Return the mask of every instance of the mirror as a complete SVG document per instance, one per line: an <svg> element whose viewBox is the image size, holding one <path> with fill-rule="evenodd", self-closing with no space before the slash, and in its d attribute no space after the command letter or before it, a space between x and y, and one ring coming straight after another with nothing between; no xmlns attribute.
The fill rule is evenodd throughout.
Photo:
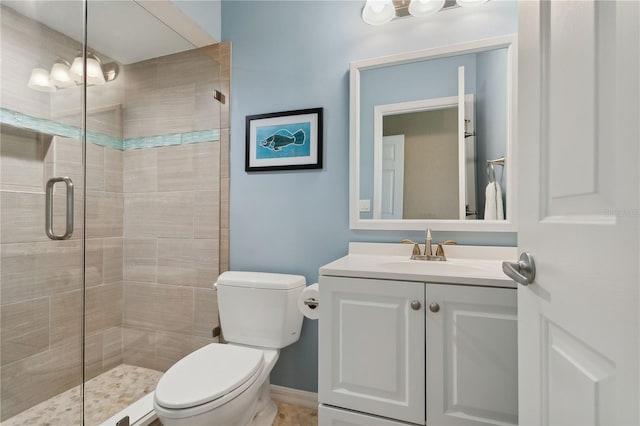
<svg viewBox="0 0 640 426"><path fill-rule="evenodd" d="M515 163L513 136L515 77L515 35L496 38L378 58L352 62L350 70L350 228L355 229L424 230L427 226L435 230L514 231L516 196L509 188L514 188Z"/></svg>

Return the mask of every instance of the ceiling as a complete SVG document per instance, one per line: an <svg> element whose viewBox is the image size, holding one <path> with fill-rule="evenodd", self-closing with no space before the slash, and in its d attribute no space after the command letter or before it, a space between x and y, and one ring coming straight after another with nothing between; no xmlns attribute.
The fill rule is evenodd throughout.
<svg viewBox="0 0 640 426"><path fill-rule="evenodd" d="M192 49L194 46L132 0L89 0L87 8L88 16L88 48L107 56L123 64L128 64ZM15 10L19 13L39 22L78 41L82 40L82 2L78 0L51 1L45 0L2 0L2 4Z"/></svg>

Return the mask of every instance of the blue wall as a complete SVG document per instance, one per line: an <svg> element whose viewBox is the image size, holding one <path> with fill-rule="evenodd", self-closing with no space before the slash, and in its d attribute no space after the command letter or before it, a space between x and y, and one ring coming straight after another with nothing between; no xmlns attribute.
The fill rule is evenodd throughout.
<svg viewBox="0 0 640 426"><path fill-rule="evenodd" d="M396 242L404 238L422 239L422 232L351 231L348 224L349 87L348 70L351 61L514 33L517 29L517 6L515 2L493 1L477 8L444 11L424 20L413 18L395 21L381 27L374 27L361 22L361 11L364 1L222 1L222 39L232 41L230 220L231 268L237 270L274 271L304 275L310 284L318 280L318 267L346 254L349 241ZM324 107L324 167L320 170L259 173L244 172L245 116L255 114L314 107ZM300 341L282 351L281 357L272 374L273 384L317 392L317 322L305 320ZM433 239L455 239L464 244L516 245L516 235L511 233L438 232Z"/></svg>

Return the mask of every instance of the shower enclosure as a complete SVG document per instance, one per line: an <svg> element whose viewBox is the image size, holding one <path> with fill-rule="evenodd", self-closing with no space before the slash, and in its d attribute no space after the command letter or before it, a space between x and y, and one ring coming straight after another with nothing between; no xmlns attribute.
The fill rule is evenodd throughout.
<svg viewBox="0 0 640 426"><path fill-rule="evenodd" d="M211 285L226 267L228 248L227 202L228 196L228 44L196 47L135 1L46 1L2 0L0 7L0 259L0 421L4 424L100 424L112 418L152 391L162 372L190 351L218 339L217 300Z"/></svg>

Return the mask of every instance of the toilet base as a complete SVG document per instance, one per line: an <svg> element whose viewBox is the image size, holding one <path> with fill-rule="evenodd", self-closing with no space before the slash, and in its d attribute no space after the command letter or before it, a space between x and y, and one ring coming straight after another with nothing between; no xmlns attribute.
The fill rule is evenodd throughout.
<svg viewBox="0 0 640 426"><path fill-rule="evenodd" d="M253 420L250 424L252 426L271 426L275 420L278 410L276 405L273 401L269 401L269 402L265 408L255 416Z"/></svg>
<svg viewBox="0 0 640 426"><path fill-rule="evenodd" d="M278 412L276 405L271 398L270 378L268 376L261 388L258 403L256 409L256 414L249 426L271 426Z"/></svg>

